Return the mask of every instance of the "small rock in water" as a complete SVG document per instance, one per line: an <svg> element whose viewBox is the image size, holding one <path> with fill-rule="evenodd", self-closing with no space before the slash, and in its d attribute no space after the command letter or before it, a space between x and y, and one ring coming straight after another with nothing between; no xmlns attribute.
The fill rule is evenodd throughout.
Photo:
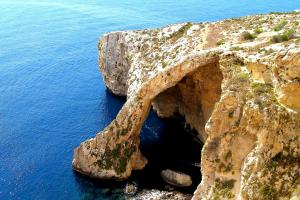
<svg viewBox="0 0 300 200"><path fill-rule="evenodd" d="M165 185L165 189L168 191L174 191L174 187L170 185Z"/></svg>
<svg viewBox="0 0 300 200"><path fill-rule="evenodd" d="M124 189L124 193L130 195L132 195L136 194L136 193L138 189L137 184L135 183L127 183Z"/></svg>
<svg viewBox="0 0 300 200"><path fill-rule="evenodd" d="M175 171L168 169L161 171L161 173L160 173L165 182L166 182L172 185L179 187L187 187L192 185L192 180L190 176L181 172Z"/></svg>

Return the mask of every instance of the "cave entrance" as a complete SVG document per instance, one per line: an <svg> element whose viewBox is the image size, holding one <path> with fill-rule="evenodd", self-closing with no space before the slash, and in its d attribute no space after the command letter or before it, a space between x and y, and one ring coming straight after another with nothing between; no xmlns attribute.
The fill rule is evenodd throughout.
<svg viewBox="0 0 300 200"><path fill-rule="evenodd" d="M160 176L160 171L164 169L170 169L182 172L191 176L193 180L193 185L188 188L175 188L187 192L193 192L201 181L201 173L200 169L201 151L207 136L205 132L205 125L212 113L215 103L219 101L221 93L221 85L223 78L218 61L200 67L196 70L188 74L174 86L165 90L156 97L152 104L153 108L143 126L141 133L141 150L143 154L149 162L144 170L140 172L143 179L147 179L147 184L145 187L165 189L166 185Z"/></svg>

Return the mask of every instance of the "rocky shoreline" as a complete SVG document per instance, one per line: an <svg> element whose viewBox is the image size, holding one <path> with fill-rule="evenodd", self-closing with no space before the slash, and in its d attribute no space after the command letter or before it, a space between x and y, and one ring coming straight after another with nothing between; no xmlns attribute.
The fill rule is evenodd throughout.
<svg viewBox="0 0 300 200"><path fill-rule="evenodd" d="M181 192L171 191L164 191L156 190L152 189L154 190L144 190L139 193L138 194L131 197L126 197L126 199L131 200L150 200L148 199L155 200L164 200L168 199L177 200L190 200L192 197L192 195L180 193Z"/></svg>
<svg viewBox="0 0 300 200"><path fill-rule="evenodd" d="M126 179L131 176L132 170L142 170L149 161L140 151L140 130L152 106L160 118L169 118L178 113L185 117L186 124L198 132L197 136L204 144L202 151L194 154L201 154L201 166L202 180L192 199L286 199L299 197L300 177L300 40L300 12L250 16L210 23L187 23L172 25L159 29L106 33L101 39L99 45L99 65L106 85L116 95L127 96L127 100L114 121L94 138L84 142L74 150L73 168L83 174L102 179ZM175 194L152 192L145 192L146 199L148 193L170 199L175 198Z"/></svg>

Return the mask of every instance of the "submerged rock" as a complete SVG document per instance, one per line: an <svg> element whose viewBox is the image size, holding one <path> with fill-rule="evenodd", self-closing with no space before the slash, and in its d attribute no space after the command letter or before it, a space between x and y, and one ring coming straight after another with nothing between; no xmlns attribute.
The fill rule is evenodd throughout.
<svg viewBox="0 0 300 200"><path fill-rule="evenodd" d="M177 112L185 117L187 123L198 132L198 137L204 144L201 154L201 166L202 180L192 199L243 199L247 200L288 198L300 184L300 102L300 52L299 29L300 14L294 12L252 16L209 23L188 23L172 25L159 29L137 31L117 32L106 34L101 38L99 45L99 64L105 83L114 94L127 96L127 101L111 124L93 138L82 143L74 150L73 169L93 177L102 178L127 179L133 170L142 170L148 161L142 154L139 147L140 142L139 133L152 106L160 117L171 117Z"/></svg>

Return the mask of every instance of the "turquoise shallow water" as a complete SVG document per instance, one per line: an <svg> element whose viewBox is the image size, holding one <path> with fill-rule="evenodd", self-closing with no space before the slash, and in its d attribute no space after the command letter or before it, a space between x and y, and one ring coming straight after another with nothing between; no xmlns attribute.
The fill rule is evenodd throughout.
<svg viewBox="0 0 300 200"><path fill-rule="evenodd" d="M97 67L97 41L101 34L110 31L156 27L172 23L188 21L211 21L259 13L267 13L271 11L288 11L300 8L300 2L293 0L246 0L242 1L234 0L205 0L190 0L184 1L164 0L144 1L132 0L120 1L88 0L84 1L74 0L59 1L59 0L48 1L0 0L0 177L0 199L113 199L121 193L119 189L109 190L108 186L75 174L71 168L73 149L83 141L92 137L112 120L122 105L124 100L115 98L106 91ZM146 143L158 138L158 131L162 122L154 117L147 122L143 130L142 141Z"/></svg>

